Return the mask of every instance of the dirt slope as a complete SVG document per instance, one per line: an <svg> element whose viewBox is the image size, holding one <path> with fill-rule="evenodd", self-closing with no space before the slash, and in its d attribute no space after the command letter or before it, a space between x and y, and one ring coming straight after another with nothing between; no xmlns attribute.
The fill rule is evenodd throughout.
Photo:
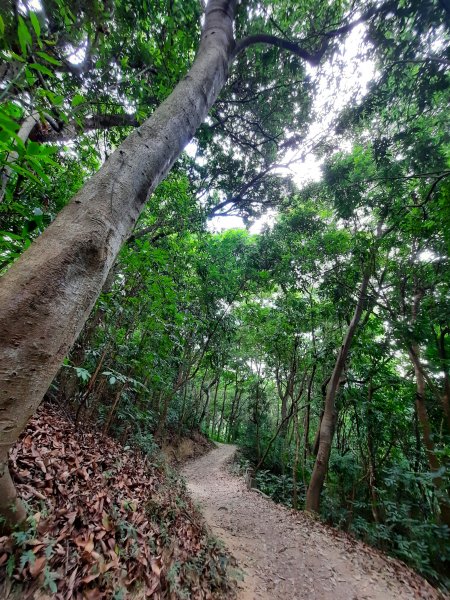
<svg viewBox="0 0 450 600"><path fill-rule="evenodd" d="M157 454L144 455L137 449L123 447L118 441L75 425L58 406L44 404L31 420L23 434L10 453L10 469L21 498L27 503L29 517L23 529L10 535L0 535L0 600L102 600L142 598L181 600L221 600L234 597L234 590L226 575L226 567L234 562L211 538L201 515L195 508L179 478Z"/></svg>
<svg viewBox="0 0 450 600"><path fill-rule="evenodd" d="M243 479L232 475L225 466L234 453L237 447L220 444L217 449L187 465L183 470L189 489L195 500L201 503L206 519L216 535L224 540L246 574L238 596L242 600L258 599L359 600L399 600L443 597L424 580L401 563L388 557L342 533L325 526L303 513L296 513L265 498L255 491L247 489Z"/></svg>

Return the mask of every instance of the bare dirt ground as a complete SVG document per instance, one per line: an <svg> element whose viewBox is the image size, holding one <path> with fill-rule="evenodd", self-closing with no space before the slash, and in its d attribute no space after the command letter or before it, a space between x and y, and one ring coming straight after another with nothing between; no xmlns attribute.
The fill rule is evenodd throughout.
<svg viewBox="0 0 450 600"><path fill-rule="evenodd" d="M292 511L267 499L254 490L248 490L243 479L230 473L227 465L236 450L235 446L220 444L218 448L185 466L183 472L192 496L201 504L207 522L217 537L221 538L237 560L244 574L244 580L239 583L239 600L246 600L293 600L297 599L322 600L400 600L424 598L433 599L445 598L423 579L400 562L390 558L343 533L323 525L304 513Z"/></svg>

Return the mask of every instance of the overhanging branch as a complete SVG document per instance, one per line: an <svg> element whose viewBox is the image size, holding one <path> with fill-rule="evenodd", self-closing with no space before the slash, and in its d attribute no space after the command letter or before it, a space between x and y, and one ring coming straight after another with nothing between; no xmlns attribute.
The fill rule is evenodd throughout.
<svg viewBox="0 0 450 600"><path fill-rule="evenodd" d="M322 41L318 49L314 52L308 50L302 45L306 41L295 42L273 35L261 33L247 36L237 41L232 57L232 61L244 50L252 45L261 44L268 44L290 52L298 56L313 66L317 66L328 48L331 39L345 34L351 31L357 26L365 22L374 16L378 14L397 10L398 4L394 1L390 0L380 6L369 9L356 19L342 26L332 30L318 34Z"/></svg>
<svg viewBox="0 0 450 600"><path fill-rule="evenodd" d="M233 54L233 59L244 50L252 45L261 44L266 44L278 47L297 55L311 64L317 64L315 57L306 50L296 43L287 40L273 35L261 33L261 34L250 35L237 42Z"/></svg>

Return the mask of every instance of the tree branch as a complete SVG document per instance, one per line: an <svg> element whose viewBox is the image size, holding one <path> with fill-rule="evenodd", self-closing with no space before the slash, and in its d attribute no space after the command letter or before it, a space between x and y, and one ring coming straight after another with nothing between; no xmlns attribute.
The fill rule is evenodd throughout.
<svg viewBox="0 0 450 600"><path fill-rule="evenodd" d="M238 54L252 45L259 44L268 44L290 52L300 57L313 66L317 66L325 53L331 39L352 31L357 26L365 22L372 17L383 12L388 12L397 8L397 4L394 0L389 0L378 7L373 7L369 9L358 18L333 30L321 33L322 41L320 46L315 52L311 52L302 47L303 40L298 43L273 35L261 33L248 36L243 38L237 42L232 57L232 61L236 58Z"/></svg>
<svg viewBox="0 0 450 600"><path fill-rule="evenodd" d="M278 47L297 55L311 64L318 64L318 60L316 63L315 57L298 44L273 35L261 33L262 34L251 35L241 39L236 44L233 55L233 59L240 53L251 45L260 44L266 44Z"/></svg>
<svg viewBox="0 0 450 600"><path fill-rule="evenodd" d="M80 120L73 120L66 124L62 124L59 128L44 115L52 127L52 131L40 132L37 137L37 141L50 142L61 141L71 139L82 133L94 130L103 129L107 129L111 127L126 127L124 126L138 127L139 123L134 114L121 114L93 115Z"/></svg>

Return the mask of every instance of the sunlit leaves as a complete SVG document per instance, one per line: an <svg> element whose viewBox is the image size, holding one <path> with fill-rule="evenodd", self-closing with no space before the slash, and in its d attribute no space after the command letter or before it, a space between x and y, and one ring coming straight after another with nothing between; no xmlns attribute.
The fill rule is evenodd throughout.
<svg viewBox="0 0 450 600"><path fill-rule="evenodd" d="M27 56L30 45L32 44L32 38L27 26L23 18L19 14L18 19L18 37L21 50L23 56Z"/></svg>

